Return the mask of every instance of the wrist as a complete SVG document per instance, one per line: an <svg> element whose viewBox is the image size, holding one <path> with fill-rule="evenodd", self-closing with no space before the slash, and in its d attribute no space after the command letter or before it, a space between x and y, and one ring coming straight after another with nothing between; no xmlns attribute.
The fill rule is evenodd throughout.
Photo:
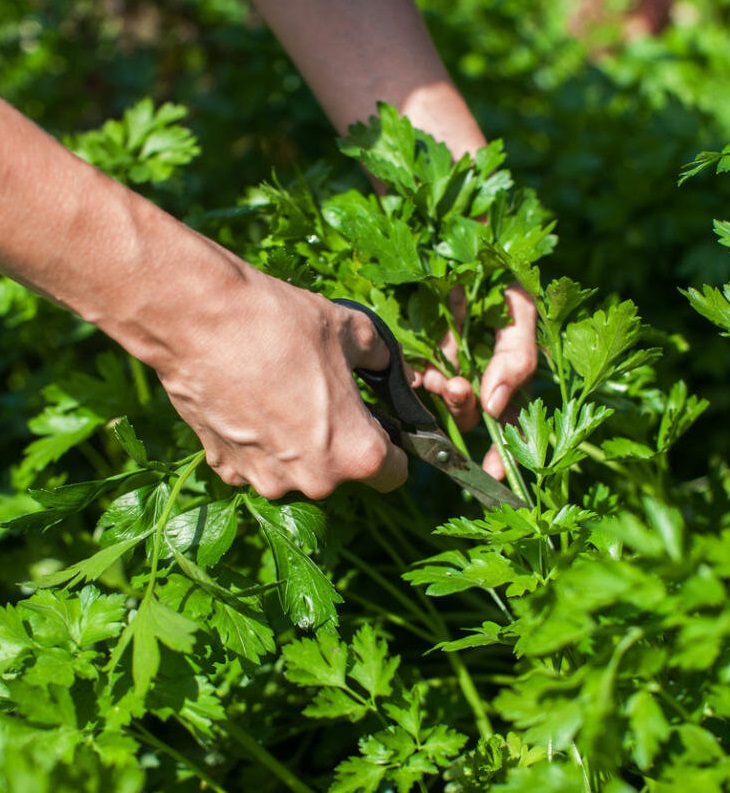
<svg viewBox="0 0 730 793"><path fill-rule="evenodd" d="M194 360L201 339L209 340L219 335L233 303L240 307L241 320L245 314L244 300L252 277L258 273L231 253L135 194L131 194L120 227L126 229L126 241L106 270L103 284L78 312L123 346L128 352L161 373L179 365L182 359Z"/></svg>
<svg viewBox="0 0 730 793"><path fill-rule="evenodd" d="M399 109L401 113L409 118L414 127L421 129L448 146L455 160L459 159L466 153L473 156L487 141L461 94L451 82L446 80L419 86L411 91L400 104Z"/></svg>

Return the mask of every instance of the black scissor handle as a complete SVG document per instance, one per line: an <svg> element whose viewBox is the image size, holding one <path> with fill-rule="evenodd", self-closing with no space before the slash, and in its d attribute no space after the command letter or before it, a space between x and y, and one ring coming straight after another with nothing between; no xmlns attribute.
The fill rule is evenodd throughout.
<svg viewBox="0 0 730 793"><path fill-rule="evenodd" d="M436 418L423 404L410 385L400 345L387 324L373 311L361 303L345 298L337 298L332 301L347 308L362 312L372 321L381 337L388 347L390 354L390 363L387 369L380 371L356 368L355 373L369 386L380 400L392 410L393 416L405 425L412 427L432 427L437 425Z"/></svg>

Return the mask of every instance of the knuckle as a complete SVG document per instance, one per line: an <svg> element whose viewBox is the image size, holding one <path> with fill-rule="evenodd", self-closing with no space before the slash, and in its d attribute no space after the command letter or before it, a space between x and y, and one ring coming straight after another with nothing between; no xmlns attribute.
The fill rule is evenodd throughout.
<svg viewBox="0 0 730 793"><path fill-rule="evenodd" d="M334 490L338 483L333 483L321 481L307 483L301 487L301 492L308 498L315 501L323 500L328 497Z"/></svg>
<svg viewBox="0 0 730 793"><path fill-rule="evenodd" d="M246 484L247 480L232 466L227 462L221 454L215 451L206 451L206 461L208 465L219 477L224 483L234 487L238 487Z"/></svg>
<svg viewBox="0 0 730 793"><path fill-rule="evenodd" d="M287 487L283 483L273 480L255 481L250 482L254 489L259 495L268 500L276 500L285 496L292 488Z"/></svg>
<svg viewBox="0 0 730 793"><path fill-rule="evenodd" d="M375 433L371 433L367 440L363 442L357 450L356 461L354 468L355 474L354 478L358 480L365 480L373 478L380 472L387 458L387 440L382 436Z"/></svg>
<svg viewBox="0 0 730 793"><path fill-rule="evenodd" d="M216 469L216 472L223 482L234 487L238 487L246 483L245 479L231 467L224 465Z"/></svg>
<svg viewBox="0 0 730 793"><path fill-rule="evenodd" d="M215 471L218 472L221 467L222 467L223 463L222 455L218 452L210 449L206 449L206 461L209 467Z"/></svg>

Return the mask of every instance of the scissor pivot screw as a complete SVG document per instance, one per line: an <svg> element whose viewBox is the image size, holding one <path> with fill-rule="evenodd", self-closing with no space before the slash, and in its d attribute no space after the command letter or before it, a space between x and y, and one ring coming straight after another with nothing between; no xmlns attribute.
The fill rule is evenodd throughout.
<svg viewBox="0 0 730 793"><path fill-rule="evenodd" d="M451 453L446 449L441 449L436 453L435 457L438 462L443 464L448 463L451 457Z"/></svg>

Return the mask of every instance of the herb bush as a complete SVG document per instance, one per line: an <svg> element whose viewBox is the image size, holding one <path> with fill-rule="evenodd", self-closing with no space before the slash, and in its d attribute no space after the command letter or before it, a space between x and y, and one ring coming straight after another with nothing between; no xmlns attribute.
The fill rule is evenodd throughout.
<svg viewBox="0 0 730 793"><path fill-rule="evenodd" d="M494 441L504 449L511 485L531 506L485 511L436 473L415 467L408 487L385 498L355 484L343 487L324 503L264 500L251 491L229 488L209 472L192 432L179 421L149 373L88 326L11 283L2 282L4 399L2 417L8 467L0 499L4 604L0 617L0 790L115 790L470 791L721 791L729 788L727 698L730 477L724 461L701 444L688 477L683 459L710 403L678 375L675 315L653 328L640 316L641 302L562 273L563 215L549 212L527 179L507 170L501 140L454 165L445 149L383 105L377 118L353 128L334 166L316 165L294 179L273 177L227 209L192 211L188 219L271 273L331 297L347 295L374 307L396 332L410 361L446 366L434 351L449 322L448 289L462 283L470 294L468 321L460 334L460 368L475 381L489 357L490 330L506 320L500 294L515 279L534 295L539 314L540 367L516 428L490 423L464 438L448 430L477 457ZM144 100L102 128L66 138L68 144L116 177L174 205L199 152L179 107ZM730 332L730 285L677 281L684 320L704 329L706 344ZM718 171L710 192L723 190L729 155L721 143L686 167L678 194L709 185L701 170ZM342 180L348 158L361 163L390 188L381 199ZM717 219L718 252L726 256L728 221Z"/></svg>

